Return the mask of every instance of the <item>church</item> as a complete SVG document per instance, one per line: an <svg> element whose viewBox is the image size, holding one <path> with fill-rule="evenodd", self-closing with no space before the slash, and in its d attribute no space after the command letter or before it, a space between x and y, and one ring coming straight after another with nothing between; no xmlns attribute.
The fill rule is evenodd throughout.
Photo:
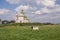
<svg viewBox="0 0 60 40"><path fill-rule="evenodd" d="M16 13L15 23L28 23L29 21L27 17L25 16L24 11L25 10L23 10L22 9L20 13Z"/></svg>

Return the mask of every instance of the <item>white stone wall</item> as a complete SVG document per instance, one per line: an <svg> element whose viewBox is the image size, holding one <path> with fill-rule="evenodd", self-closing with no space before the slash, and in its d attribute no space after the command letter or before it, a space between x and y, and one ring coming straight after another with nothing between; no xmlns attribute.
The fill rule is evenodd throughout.
<svg viewBox="0 0 60 40"><path fill-rule="evenodd" d="M16 23L24 22L24 18L22 17L18 17L18 21L16 17Z"/></svg>
<svg viewBox="0 0 60 40"><path fill-rule="evenodd" d="M28 21L29 20L25 20L23 16L25 15L22 14L18 15L18 19L17 20L17 15L16 13L15 23L22 23L20 22L24 23L27 23Z"/></svg>
<svg viewBox="0 0 60 40"><path fill-rule="evenodd" d="M28 20L24 20L24 23L30 22Z"/></svg>

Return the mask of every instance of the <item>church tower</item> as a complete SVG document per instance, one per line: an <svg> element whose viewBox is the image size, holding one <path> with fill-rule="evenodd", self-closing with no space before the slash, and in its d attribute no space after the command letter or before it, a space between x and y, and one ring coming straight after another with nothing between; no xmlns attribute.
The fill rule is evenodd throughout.
<svg viewBox="0 0 60 40"><path fill-rule="evenodd" d="M25 23L29 22L28 18L24 15L24 10L20 10L22 11L18 14L17 12L16 15L16 21L14 22L19 23Z"/></svg>

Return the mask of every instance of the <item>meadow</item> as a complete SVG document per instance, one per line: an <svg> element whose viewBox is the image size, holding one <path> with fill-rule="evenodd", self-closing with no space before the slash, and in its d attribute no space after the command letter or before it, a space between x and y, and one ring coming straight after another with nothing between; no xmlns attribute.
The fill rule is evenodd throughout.
<svg viewBox="0 0 60 40"><path fill-rule="evenodd" d="M0 40L60 40L60 25L42 25L38 26L39 28L39 30L37 31L32 30L30 27L31 26L10 26L0 27Z"/></svg>

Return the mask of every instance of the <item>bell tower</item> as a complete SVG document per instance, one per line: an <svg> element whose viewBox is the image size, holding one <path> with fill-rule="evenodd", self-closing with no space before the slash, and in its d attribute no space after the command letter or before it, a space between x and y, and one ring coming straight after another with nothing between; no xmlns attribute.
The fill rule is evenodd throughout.
<svg viewBox="0 0 60 40"><path fill-rule="evenodd" d="M25 23L29 22L28 18L24 15L24 10L20 10L22 11L18 14L17 12L16 15L16 21L14 22L19 23Z"/></svg>

